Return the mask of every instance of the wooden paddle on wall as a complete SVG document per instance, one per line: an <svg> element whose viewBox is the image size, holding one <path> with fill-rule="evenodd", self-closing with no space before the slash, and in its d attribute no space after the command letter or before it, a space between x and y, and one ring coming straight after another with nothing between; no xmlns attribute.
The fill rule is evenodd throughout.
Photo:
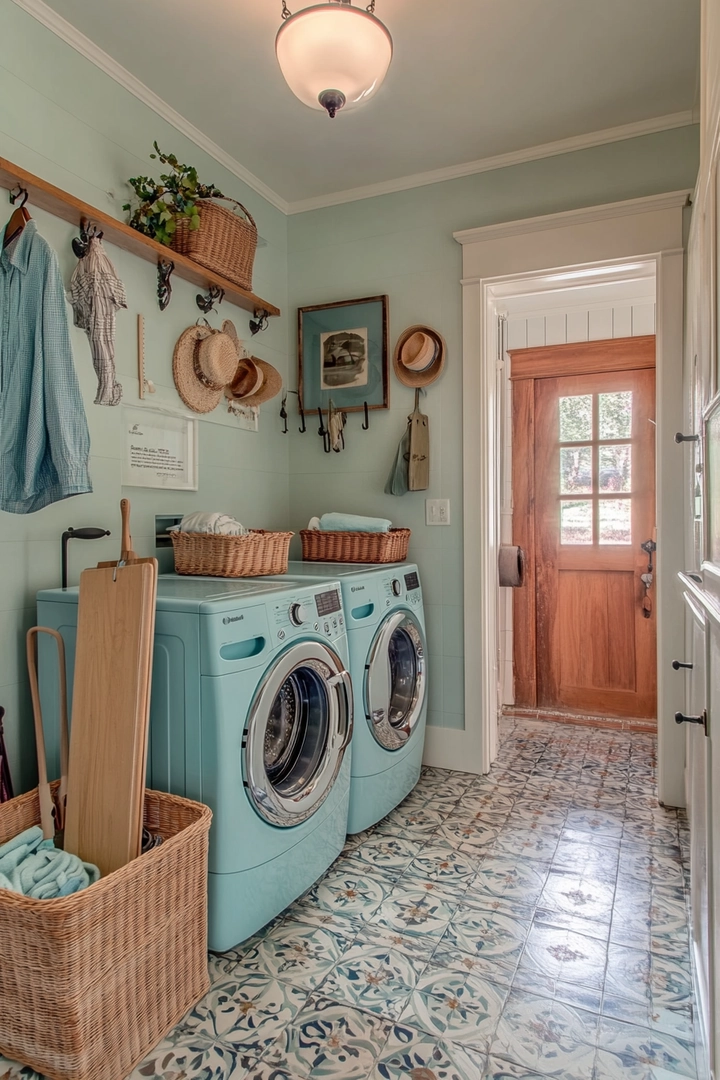
<svg viewBox="0 0 720 1080"><path fill-rule="evenodd" d="M121 558L117 563L102 563L81 573L80 586L64 848L97 865L104 876L140 854L141 842L157 582L157 562L154 558L138 559L131 546L128 500L121 501L123 524Z"/></svg>
<svg viewBox="0 0 720 1080"><path fill-rule="evenodd" d="M408 474L408 489L412 492L429 489L430 473L429 418L419 411L419 401L420 389L416 387L414 411L409 418L410 438Z"/></svg>

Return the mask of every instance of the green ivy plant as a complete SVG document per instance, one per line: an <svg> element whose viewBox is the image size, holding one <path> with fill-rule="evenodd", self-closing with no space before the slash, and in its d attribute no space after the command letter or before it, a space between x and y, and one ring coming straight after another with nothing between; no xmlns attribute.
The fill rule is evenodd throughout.
<svg viewBox="0 0 720 1080"><path fill-rule="evenodd" d="M189 219L189 228L194 231L199 227L200 219L196 202L201 199L224 197L222 192L213 184L207 185L199 183L197 171L194 167L180 163L175 155L162 153L155 141L153 145L155 152L149 157L169 167L169 171L160 175L159 181L145 176L130 178L128 182L135 193L137 204L134 209L131 203L124 204L123 209L127 211L133 210L129 223L131 227L165 245L170 245L177 226L177 218L183 216Z"/></svg>

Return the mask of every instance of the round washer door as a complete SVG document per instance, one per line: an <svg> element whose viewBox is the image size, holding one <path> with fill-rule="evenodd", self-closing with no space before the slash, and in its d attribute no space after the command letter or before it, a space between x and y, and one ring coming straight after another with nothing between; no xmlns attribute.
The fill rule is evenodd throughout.
<svg viewBox="0 0 720 1080"><path fill-rule="evenodd" d="M389 614L379 627L368 654L366 665L364 694L365 712L373 737L386 750L396 750L407 744L421 717L426 693L426 653L424 633L420 624L412 612L400 610Z"/></svg>
<svg viewBox="0 0 720 1080"><path fill-rule="evenodd" d="M247 791L255 809L268 822L276 826L291 827L305 821L320 807L331 791L352 735L353 718L352 687L349 674L335 651L321 642L304 641L293 645L278 657L267 673L251 704L243 747Z"/></svg>

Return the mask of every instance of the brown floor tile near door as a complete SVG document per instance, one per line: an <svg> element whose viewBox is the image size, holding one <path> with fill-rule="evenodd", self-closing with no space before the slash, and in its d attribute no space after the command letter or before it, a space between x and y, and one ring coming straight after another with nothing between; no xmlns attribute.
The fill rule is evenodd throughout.
<svg viewBox="0 0 720 1080"><path fill-rule="evenodd" d="M603 716L550 710L524 708L520 706L504 706L501 713L506 717L527 720L539 720L557 723L580 725L609 730L627 732L650 733L656 733L657 727L656 720L651 719Z"/></svg>

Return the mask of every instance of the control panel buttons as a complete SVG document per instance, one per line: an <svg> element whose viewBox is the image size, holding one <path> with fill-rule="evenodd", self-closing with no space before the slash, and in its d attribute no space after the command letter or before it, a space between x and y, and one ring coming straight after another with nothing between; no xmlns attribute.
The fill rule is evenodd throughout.
<svg viewBox="0 0 720 1080"><path fill-rule="evenodd" d="M290 619L293 625L300 626L309 621L312 617L312 612L309 606L305 604L297 602L292 604L289 610Z"/></svg>
<svg viewBox="0 0 720 1080"><path fill-rule="evenodd" d="M280 629L277 635L279 640L284 640L286 635L284 630Z"/></svg>
<svg viewBox="0 0 720 1080"><path fill-rule="evenodd" d="M324 624L324 629L326 633L330 633L330 626L327 620Z"/></svg>
<svg viewBox="0 0 720 1080"><path fill-rule="evenodd" d="M399 579L393 579L392 584L392 591L395 596L400 596L402 591L402 585Z"/></svg>

